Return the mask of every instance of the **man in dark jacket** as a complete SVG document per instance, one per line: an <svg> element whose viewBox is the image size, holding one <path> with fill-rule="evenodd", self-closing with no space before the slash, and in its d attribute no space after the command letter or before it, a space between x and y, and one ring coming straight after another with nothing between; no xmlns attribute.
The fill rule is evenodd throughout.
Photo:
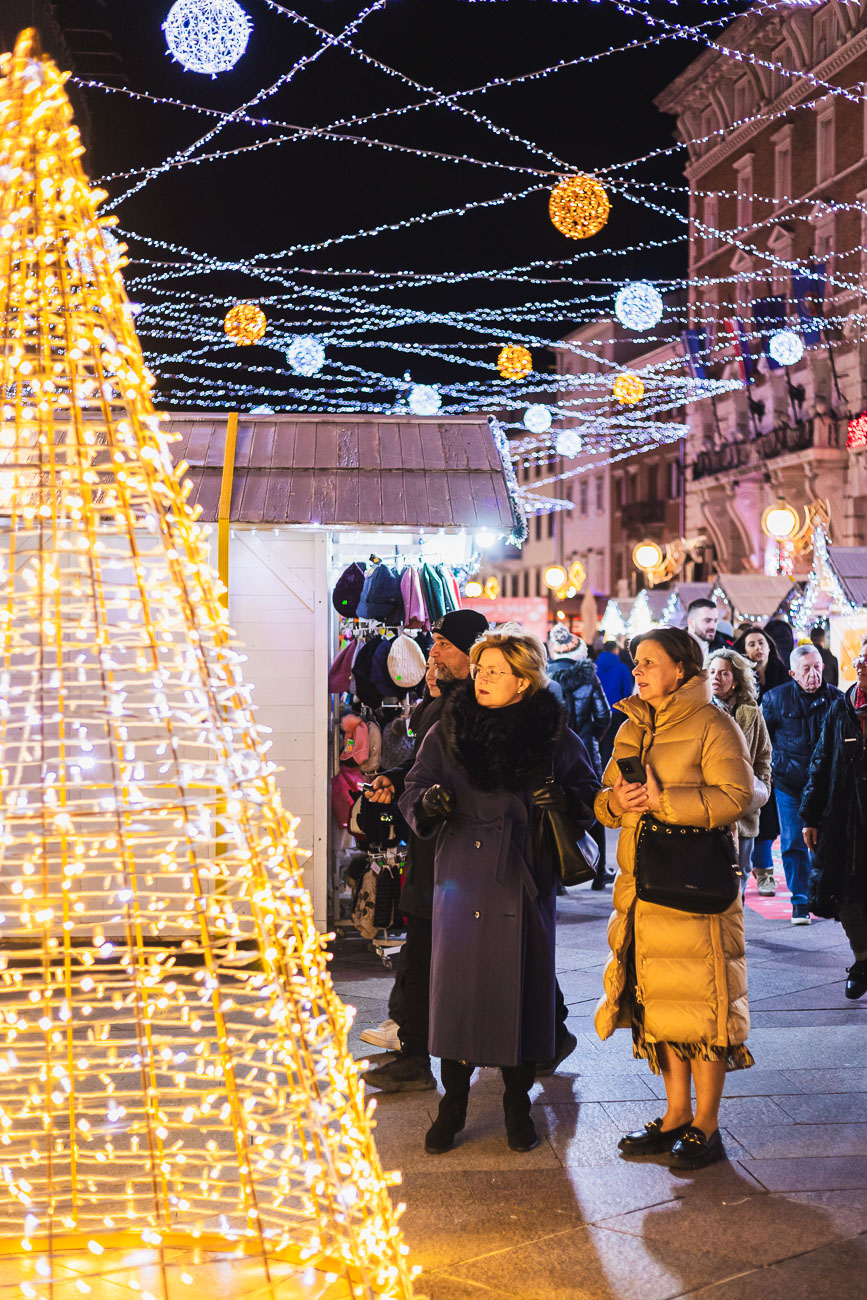
<svg viewBox="0 0 867 1300"><path fill-rule="evenodd" d="M614 706L621 700L627 698L632 694L634 683L631 670L619 656L616 641L606 641L595 662L595 667L603 690L612 710L611 720L608 728L599 743L600 758L603 774L612 754L615 735L626 718Z"/></svg>
<svg viewBox="0 0 867 1300"><path fill-rule="evenodd" d="M826 646L826 633L823 627L816 625L811 629L810 636L811 641L818 651L822 659L824 668L824 680L835 687L839 685L839 661Z"/></svg>
<svg viewBox="0 0 867 1300"><path fill-rule="evenodd" d="M731 639L725 636L718 630L719 612L715 602L708 598L701 597L690 602L687 608L687 630L699 643L702 648L705 664L711 652L718 649L727 648L731 645Z"/></svg>
<svg viewBox="0 0 867 1300"><path fill-rule="evenodd" d="M810 921L808 898L810 855L803 839L804 823L800 815L800 804L807 782L809 768L830 705L842 694L838 689L823 682L823 664L817 649L811 645L795 647L791 654L790 665L791 682L772 689L762 698L762 708L773 748L772 777L780 823L783 865L792 900L792 925L808 925Z"/></svg>
<svg viewBox="0 0 867 1300"><path fill-rule="evenodd" d="M407 918L406 939L399 961L400 1005L398 1035L402 1049L394 1060L365 1072L365 1081L383 1091L402 1092L436 1088L436 1082L430 1068L428 1045L429 994L435 843L410 833L404 886L401 896L401 909ZM449 612L432 624L433 644L428 661L437 678L436 694L428 689L412 716L411 725L414 738L414 756L431 727L438 721L450 688L469 677L471 645L489 628L484 615L471 609ZM403 793L405 778L415 759L377 777L368 796L376 803L392 803Z"/></svg>

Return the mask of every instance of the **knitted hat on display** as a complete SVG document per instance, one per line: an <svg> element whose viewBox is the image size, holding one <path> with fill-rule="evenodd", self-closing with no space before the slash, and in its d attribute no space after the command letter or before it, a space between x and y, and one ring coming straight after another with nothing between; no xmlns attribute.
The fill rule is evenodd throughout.
<svg viewBox="0 0 867 1300"><path fill-rule="evenodd" d="M336 656L329 670L328 683L330 693L341 694L350 690L350 685L352 665L357 647L355 641L351 640Z"/></svg>
<svg viewBox="0 0 867 1300"><path fill-rule="evenodd" d="M347 714L341 719L340 724L341 729L344 734L344 744L339 756L341 762L354 761L359 766L368 760L369 754L368 726L361 718L354 714Z"/></svg>
<svg viewBox="0 0 867 1300"><path fill-rule="evenodd" d="M432 632L440 635L467 655L472 646L488 629L488 620L478 611L466 609L449 612L437 620L432 626Z"/></svg>
<svg viewBox="0 0 867 1300"><path fill-rule="evenodd" d="M416 686L423 680L426 670L426 663L424 655L414 638L401 634L395 640L391 647L387 660L388 672L393 682L400 688L411 688Z"/></svg>
<svg viewBox="0 0 867 1300"><path fill-rule="evenodd" d="M348 566L336 583L332 598L333 605L339 615L345 618L351 618L356 616L365 578L364 571L358 563L353 563Z"/></svg>
<svg viewBox="0 0 867 1300"><path fill-rule="evenodd" d="M382 747L382 733L378 724L374 720L366 723L367 733L368 755L364 760L355 759L363 773L370 775L380 771Z"/></svg>

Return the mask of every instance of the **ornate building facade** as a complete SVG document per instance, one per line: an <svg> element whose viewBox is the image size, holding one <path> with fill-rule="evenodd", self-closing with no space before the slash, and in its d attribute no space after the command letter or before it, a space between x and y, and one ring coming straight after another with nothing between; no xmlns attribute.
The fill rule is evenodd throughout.
<svg viewBox="0 0 867 1300"><path fill-rule="evenodd" d="M737 20L657 98L657 106L677 117L677 135L689 145L685 173L690 188L690 325L700 333L701 355L708 377L736 378L751 369L753 382L690 408L686 468L686 531L708 535L717 568L730 572L771 571L779 557L760 526L764 509L780 497L801 511L819 501L829 506L832 540L847 545L867 543L867 469L864 450L847 449L847 422L867 405L867 353L863 337L867 247L867 33L866 3L760 5ZM806 345L801 360L776 367L765 356L773 333L790 330ZM808 554L788 558L797 574L810 566Z"/></svg>

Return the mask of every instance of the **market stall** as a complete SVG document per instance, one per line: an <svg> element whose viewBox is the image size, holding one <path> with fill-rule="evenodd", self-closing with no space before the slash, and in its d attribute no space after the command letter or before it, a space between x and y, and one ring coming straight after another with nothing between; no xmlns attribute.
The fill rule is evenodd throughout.
<svg viewBox="0 0 867 1300"><path fill-rule="evenodd" d="M829 648L840 662L840 688L850 686L856 680L852 662L859 651L862 637L867 633L867 547L844 547L830 544L823 529L816 528L813 540L813 563L804 593L792 604L792 623L800 633L806 634L815 623L827 623L829 628Z"/></svg>
<svg viewBox="0 0 867 1300"><path fill-rule="evenodd" d="M775 617L786 617L790 604L798 590L791 577L783 575L717 573L707 595L722 607L733 628L744 622L762 624Z"/></svg>
<svg viewBox="0 0 867 1300"><path fill-rule="evenodd" d="M477 530L510 536L516 525L515 508L507 488L506 465L486 420L358 416L346 418L184 413L168 415L165 428L181 436L172 448L176 463L186 462L191 504L200 508L202 520L216 525L212 538L213 555L228 590L230 621L245 649L260 723L271 730L271 755L280 768L277 780L286 806L301 819L296 832L302 849L312 854L305 881L312 895L316 922L326 929L335 894L329 850L337 834L330 807L330 782L339 764L328 672L339 647L341 621L331 599L339 577L353 561L368 565L371 555L388 564L443 564L457 570L471 561Z"/></svg>

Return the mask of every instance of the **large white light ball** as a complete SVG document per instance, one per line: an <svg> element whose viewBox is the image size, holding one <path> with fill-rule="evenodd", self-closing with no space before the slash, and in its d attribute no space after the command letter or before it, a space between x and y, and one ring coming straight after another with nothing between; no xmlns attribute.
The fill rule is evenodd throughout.
<svg viewBox="0 0 867 1300"><path fill-rule="evenodd" d="M525 412L523 419L524 427L529 431L536 434L544 433L550 429L552 422L552 413L548 407L540 403L533 403Z"/></svg>
<svg viewBox="0 0 867 1300"><path fill-rule="evenodd" d="M770 337L768 345L769 354L779 366L789 366L797 363L804 354L804 346L801 337L793 331L788 329L784 329L776 332Z"/></svg>
<svg viewBox="0 0 867 1300"><path fill-rule="evenodd" d="M410 412L420 416L427 416L435 414L441 408L441 397L437 387L429 385L415 384L409 389L408 402Z"/></svg>
<svg viewBox="0 0 867 1300"><path fill-rule="evenodd" d="M616 297L615 304L615 313L619 321L627 328L638 331L648 330L658 323L663 313L663 302L660 294L652 284L644 281L628 283L621 288Z"/></svg>
<svg viewBox="0 0 867 1300"><path fill-rule="evenodd" d="M555 450L560 457L573 458L579 454L582 448L582 442L580 434L576 430L569 429L559 433L555 440Z"/></svg>
<svg viewBox="0 0 867 1300"><path fill-rule="evenodd" d="M163 24L167 44L173 57L188 70L213 76L232 68L245 51L252 25L246 13L235 0L175 0Z"/></svg>
<svg viewBox="0 0 867 1300"><path fill-rule="evenodd" d="M314 375L322 368L325 362L325 350L319 339L311 335L300 335L293 339L286 353L286 357L291 369L296 374L307 377Z"/></svg>

